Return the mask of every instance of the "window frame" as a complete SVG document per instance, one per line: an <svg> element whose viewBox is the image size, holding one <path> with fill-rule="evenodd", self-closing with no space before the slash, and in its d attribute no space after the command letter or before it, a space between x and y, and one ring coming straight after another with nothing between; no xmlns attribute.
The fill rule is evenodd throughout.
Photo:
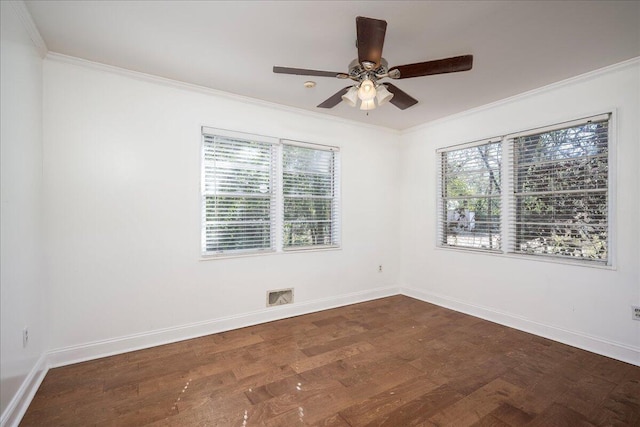
<svg viewBox="0 0 640 427"><path fill-rule="evenodd" d="M444 156L448 153L496 144L500 146L500 162L504 163L502 156L503 145L501 138L489 138L442 148L436 150L438 166L437 169L437 228L436 238L438 247L465 250L477 251L489 253L501 253L503 245L500 240L503 233L503 218L500 214L498 218L499 228L499 235L498 248L486 248L445 243L445 238L449 237L445 230L449 222L448 215L444 217L447 210L444 205L449 197L445 194L446 190L446 176L446 172L444 166ZM477 195L475 198L498 199L500 202L500 212L503 207L502 187L505 180L501 177L499 196L490 196ZM502 167L498 172L503 175Z"/></svg>
<svg viewBox="0 0 640 427"><path fill-rule="evenodd" d="M306 142L217 128L202 126L200 136L200 200L201 205L200 222L200 260L205 260L257 256L288 253L321 251L341 249L341 168L340 147ZM206 199L209 195L206 189L207 180L205 174L205 158L206 138L216 136L241 140L270 144L272 148L271 161L276 163L269 166L273 172L272 191L275 201L275 209L270 209L271 239L271 244L270 248L254 249L210 251L206 249L207 239ZM311 149L331 152L332 170L331 176L333 193L331 205L333 210L331 217L331 244L284 247L284 238L283 149L285 145L302 147Z"/></svg>
<svg viewBox="0 0 640 427"><path fill-rule="evenodd" d="M616 208L616 136L616 111L613 107L608 112L592 114L581 118L562 121L551 125L547 125L468 143L459 144L438 148L436 152L436 158L438 174L436 178L436 249L481 253L489 255L528 260L573 265L603 269L616 269L616 220L615 216ZM515 252L513 248L515 244L515 228L514 222L515 218L514 169L514 142L515 138L526 135L533 135L582 125L590 122L606 120L608 124L607 147L608 152L607 163L607 186L606 190L607 200L607 260L573 258L569 256L554 256L538 255ZM442 216L440 206L442 195L441 152L485 143L497 139L502 142L502 181L501 238L503 243L501 249L497 251L447 245L441 245L440 230L442 226Z"/></svg>
<svg viewBox="0 0 640 427"><path fill-rule="evenodd" d="M341 175L339 149L338 147L322 145L286 139L282 139L280 146L280 160L278 170L279 188L282 189L278 193L281 198L279 205L282 209L282 213L277 216L281 222L277 228L282 234L278 241L283 252L289 252L328 249L336 249L340 248L341 242L341 196L340 191ZM285 202L284 185L283 181L284 177L284 155L282 152L286 146L297 147L328 152L332 152L331 165L331 184L333 193L330 199L331 211L331 243L322 245L286 246L284 241L285 211Z"/></svg>

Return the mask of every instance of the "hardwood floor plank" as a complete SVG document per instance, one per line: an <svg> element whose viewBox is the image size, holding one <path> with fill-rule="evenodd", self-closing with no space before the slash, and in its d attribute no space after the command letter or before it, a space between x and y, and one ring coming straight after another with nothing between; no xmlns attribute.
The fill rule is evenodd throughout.
<svg viewBox="0 0 640 427"><path fill-rule="evenodd" d="M527 426L534 427L546 427L550 426L559 427L592 427L596 424L591 423L582 415L568 408L556 403L553 403L531 422Z"/></svg>
<svg viewBox="0 0 640 427"><path fill-rule="evenodd" d="M510 397L515 395L522 389L501 379L497 379L482 387L448 407L445 408L428 419L438 425L455 425L460 427L473 425L486 415L490 413L498 407Z"/></svg>
<svg viewBox="0 0 640 427"><path fill-rule="evenodd" d="M387 415L395 410L420 396L432 391L441 385L431 381L424 375L412 379L395 387L377 394L364 401L339 412L343 418L352 425L366 425L370 423L374 420L381 421L388 418Z"/></svg>
<svg viewBox="0 0 640 427"><path fill-rule="evenodd" d="M391 427L400 425L408 427L415 426L427 423L434 424L427 420L438 411L443 408L449 406L465 397L454 390L453 390L445 384L438 387L397 408L383 417L379 418L368 424L373 425Z"/></svg>
<svg viewBox="0 0 640 427"><path fill-rule="evenodd" d="M407 297L395 296L366 302L63 367L49 370L22 421L21 426L269 426L286 427L300 425L349 427L370 425L400 427L427 426L640 426L640 368Z"/></svg>
<svg viewBox="0 0 640 427"><path fill-rule="evenodd" d="M519 426L528 424L534 417L534 415L525 412L507 403L501 403L498 407L489 414L494 418L500 420L508 425L515 426Z"/></svg>
<svg viewBox="0 0 640 427"><path fill-rule="evenodd" d="M604 425L629 426L636 426L640 425L640 380L635 378L631 378L622 382L614 388L598 407L594 409L589 413L590 419L594 420L596 424ZM634 376L638 374L636 371Z"/></svg>
<svg viewBox="0 0 640 427"><path fill-rule="evenodd" d="M373 346L366 342L355 342L357 343L347 345L338 349L324 353L292 363L291 366L297 373L301 373L337 360L347 359L355 355L372 350Z"/></svg>
<svg viewBox="0 0 640 427"><path fill-rule="evenodd" d="M511 425L506 423L490 414L480 419L477 423L473 423L472 427L510 427Z"/></svg>

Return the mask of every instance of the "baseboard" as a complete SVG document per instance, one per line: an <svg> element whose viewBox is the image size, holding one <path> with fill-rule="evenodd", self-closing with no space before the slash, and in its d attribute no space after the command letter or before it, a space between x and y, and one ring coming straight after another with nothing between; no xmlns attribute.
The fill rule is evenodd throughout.
<svg viewBox="0 0 640 427"><path fill-rule="evenodd" d="M267 308L252 312L209 320L180 326L120 337L112 339L52 350L47 353L47 365L52 368L147 348L176 342L272 321L371 300L399 294L398 287L390 287L363 291L309 301Z"/></svg>
<svg viewBox="0 0 640 427"><path fill-rule="evenodd" d="M0 427L17 427L36 393L45 376L48 371L48 367L46 363L46 354L42 354L34 366L29 373L3 413L0 418Z"/></svg>
<svg viewBox="0 0 640 427"><path fill-rule="evenodd" d="M556 341L635 365L640 367L640 348L634 347L578 332L567 330L527 319L518 316L493 309L472 304L442 295L411 288L401 287L400 293L407 296L467 314Z"/></svg>

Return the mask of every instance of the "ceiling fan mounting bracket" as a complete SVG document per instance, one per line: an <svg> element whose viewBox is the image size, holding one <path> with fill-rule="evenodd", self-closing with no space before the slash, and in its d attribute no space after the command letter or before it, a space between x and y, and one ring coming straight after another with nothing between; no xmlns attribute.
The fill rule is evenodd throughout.
<svg viewBox="0 0 640 427"><path fill-rule="evenodd" d="M368 61L363 61L361 64L364 69L368 71L370 71L374 70L376 64L372 62Z"/></svg>

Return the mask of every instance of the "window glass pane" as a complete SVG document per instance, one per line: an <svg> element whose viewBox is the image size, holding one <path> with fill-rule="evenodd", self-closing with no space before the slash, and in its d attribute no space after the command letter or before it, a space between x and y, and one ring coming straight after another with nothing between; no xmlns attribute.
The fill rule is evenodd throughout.
<svg viewBox="0 0 640 427"><path fill-rule="evenodd" d="M338 227L336 183L337 179L335 165L336 152L289 145L283 145L283 197L284 201L283 244L284 248L336 245L338 241Z"/></svg>
<svg viewBox="0 0 640 427"><path fill-rule="evenodd" d="M207 221L227 222L252 221L264 221L268 222L270 220L271 204L269 198L241 197L215 196L206 196L206 208L205 213Z"/></svg>
<svg viewBox="0 0 640 427"><path fill-rule="evenodd" d="M241 251L274 250L274 245L275 203L274 182L275 178L274 149L272 145L267 143L210 135L203 135L203 220L204 224L203 253L221 253Z"/></svg>
<svg viewBox="0 0 640 427"><path fill-rule="evenodd" d="M334 152L329 151L291 145L285 145L283 152L283 167L285 172L300 172L332 175Z"/></svg>
<svg viewBox="0 0 640 427"><path fill-rule="evenodd" d="M210 224L206 225L206 250L209 252L224 252L254 250L264 250L269 248L271 239L271 228L268 222L264 223L260 222L256 223L247 222L237 223L228 222L230 223Z"/></svg>
<svg viewBox="0 0 640 427"><path fill-rule="evenodd" d="M498 250L501 246L500 230L501 200L501 145L498 141L473 147L447 151L441 154L442 169L441 184L441 218L440 245L492 250Z"/></svg>
<svg viewBox="0 0 640 427"><path fill-rule="evenodd" d="M332 199L308 198L293 198L285 197L284 202L284 217L285 221L297 221L316 220L331 221L332 215Z"/></svg>
<svg viewBox="0 0 640 427"><path fill-rule="evenodd" d="M205 192L233 193L252 193L269 194L271 185L271 172L269 169L265 170L260 170L244 169L240 167L229 168L217 165L205 166Z"/></svg>
<svg viewBox="0 0 640 427"><path fill-rule="evenodd" d="M518 138L514 142L515 167L514 171L515 235L514 252L606 262L608 255L608 120L596 122Z"/></svg>
<svg viewBox="0 0 640 427"><path fill-rule="evenodd" d="M332 174L325 174L298 172L288 171L284 171L283 176L283 191L285 195L309 195L326 196L331 197L333 193L333 178Z"/></svg>
<svg viewBox="0 0 640 427"><path fill-rule="evenodd" d="M294 247L319 246L332 244L332 227L330 222L306 221L300 222L285 222L284 229L284 246L289 248Z"/></svg>

